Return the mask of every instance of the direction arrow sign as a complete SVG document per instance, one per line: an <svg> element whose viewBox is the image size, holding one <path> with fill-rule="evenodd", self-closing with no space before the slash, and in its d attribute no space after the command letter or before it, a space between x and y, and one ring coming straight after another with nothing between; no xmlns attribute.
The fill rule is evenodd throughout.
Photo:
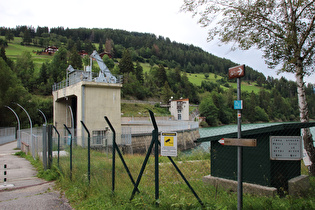
<svg viewBox="0 0 315 210"><path fill-rule="evenodd" d="M230 138L223 138L218 141L221 145L235 146L239 146L256 147L257 145L257 140L255 139L246 139Z"/></svg>
<svg viewBox="0 0 315 210"><path fill-rule="evenodd" d="M245 75L245 65L239 65L241 66L237 66L235 67L229 68L229 74L228 72L229 78L230 79L244 77Z"/></svg>

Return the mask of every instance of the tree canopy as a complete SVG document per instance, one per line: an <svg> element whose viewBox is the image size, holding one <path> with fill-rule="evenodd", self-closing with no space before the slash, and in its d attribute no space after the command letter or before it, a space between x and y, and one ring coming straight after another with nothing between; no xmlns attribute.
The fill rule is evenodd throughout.
<svg viewBox="0 0 315 210"><path fill-rule="evenodd" d="M297 84L298 100L300 115L300 122L309 122L309 113L305 93L304 76L313 73L315 68L314 64L315 52L315 0L249 0L230 1L228 0L185 0L181 10L191 12L194 16L199 15L199 23L205 27L209 27L209 34L208 38L210 41L217 37L223 43L233 42L237 43L239 48L246 50L252 47L256 47L263 51L266 63L271 67L281 66L280 71L289 72L295 74ZM312 162L310 169L311 173L315 176L315 148L313 144L312 134L309 129L303 129L303 136L305 148Z"/></svg>

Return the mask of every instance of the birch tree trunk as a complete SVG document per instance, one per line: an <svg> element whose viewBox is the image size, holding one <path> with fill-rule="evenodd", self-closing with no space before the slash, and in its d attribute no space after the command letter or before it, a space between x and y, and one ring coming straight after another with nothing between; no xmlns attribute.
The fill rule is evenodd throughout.
<svg viewBox="0 0 315 210"><path fill-rule="evenodd" d="M296 77L297 87L298 99L300 115L300 121L303 122L309 122L309 117L305 91L303 77L304 79L303 69L299 64L296 68ZM306 128L302 129L302 134L304 145L304 147L307 152L308 156L309 156L312 163L310 167L309 166L309 171L310 175L315 176L315 148L313 144L313 138L309 128Z"/></svg>

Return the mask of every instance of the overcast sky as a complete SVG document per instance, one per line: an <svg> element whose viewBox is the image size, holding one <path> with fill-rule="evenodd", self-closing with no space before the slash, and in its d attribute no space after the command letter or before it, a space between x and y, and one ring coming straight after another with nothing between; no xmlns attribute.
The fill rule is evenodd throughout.
<svg viewBox="0 0 315 210"><path fill-rule="evenodd" d="M122 29L128 31L133 31L147 33L151 33L169 38L173 41L186 44L192 44L199 47L212 54L229 59L238 64L244 64L251 67L256 70L263 73L266 77L270 75L276 78L283 76L289 80L295 80L294 74L281 74L277 76L275 70L267 68L261 56L262 54L258 50L242 51L231 51L230 46L224 45L219 48L217 41L207 42L207 29L202 28L197 23L197 19L193 19L190 13L184 13L179 11L184 0L96 0L92 1L84 0L56 0L52 1L34 0L0 0L0 26L11 27L15 27L18 25L24 25L36 27L41 26L56 27L60 26L72 28L84 27L89 28L105 28ZM310 77L305 77L305 81L315 83L315 73Z"/></svg>

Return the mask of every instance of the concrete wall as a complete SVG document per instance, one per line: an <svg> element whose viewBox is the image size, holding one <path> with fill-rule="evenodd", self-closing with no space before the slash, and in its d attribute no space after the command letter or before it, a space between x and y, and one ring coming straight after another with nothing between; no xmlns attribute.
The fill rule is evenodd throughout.
<svg viewBox="0 0 315 210"><path fill-rule="evenodd" d="M199 129L193 129L189 130L177 131L177 135L178 135L177 139L178 151L182 151L190 149L195 147L197 144L193 141L199 138L200 138ZM132 137L132 145L133 153L138 153L143 154L147 152L149 147L152 140L152 134L150 133L148 134L133 134ZM159 140L161 140L160 133L159 135Z"/></svg>
<svg viewBox="0 0 315 210"><path fill-rule="evenodd" d="M92 135L93 130L104 130L108 126L103 116L107 116L111 122L117 134L121 133L121 89L122 85L120 84L101 83L82 81L59 90L53 91L54 107L53 113L54 115L54 124L59 131L65 130L63 124L66 124L69 128L73 126L71 122L71 118L69 106L71 106L74 113L77 136L87 136L80 121L83 121ZM80 138L76 141L80 145L85 145ZM119 138L117 138L117 143L121 142Z"/></svg>

